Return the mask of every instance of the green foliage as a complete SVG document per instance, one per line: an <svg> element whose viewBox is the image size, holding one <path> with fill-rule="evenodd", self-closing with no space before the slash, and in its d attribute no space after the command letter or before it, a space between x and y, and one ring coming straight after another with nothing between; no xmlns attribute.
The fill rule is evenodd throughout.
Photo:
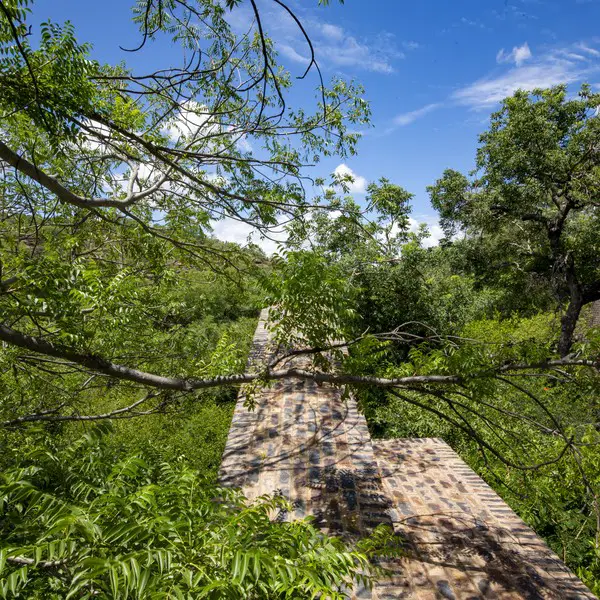
<svg viewBox="0 0 600 600"><path fill-rule="evenodd" d="M440 334L451 334L470 320L491 314L496 304L497 294L491 289L476 289L473 275L453 269L450 253L452 249L439 248L424 249L417 239L402 246L402 258L389 265L381 266L376 263L362 268L356 275L356 284L362 289L357 302L360 319L358 327L361 331L387 332L405 324L402 330L417 335L427 335L434 331Z"/></svg>
<svg viewBox="0 0 600 600"><path fill-rule="evenodd" d="M353 289L339 265L330 263L322 253L303 250L285 252L284 256L273 258L274 266L273 275L267 283L270 294L266 304L270 306L270 319L274 323L276 340L285 347L291 347L308 344L313 347L325 347L344 338L354 314L352 299Z"/></svg>
<svg viewBox="0 0 600 600"><path fill-rule="evenodd" d="M31 18L27 1L2 2L0 48L0 127L3 133L0 161L11 165L0 182L0 313L24 335L43 335L51 330L52 341L79 354L121 359L129 366L184 377L200 377L210 363L215 374L218 364L202 355L200 331L187 325L199 321L201 312L230 317L254 312L257 306L239 299L235 286L260 294L258 284L247 274L264 269L266 258L257 248L242 251L237 245L219 243L210 237L214 222L230 217L268 234L284 219L306 220L312 200L306 196L302 169L326 156L353 154L359 135L348 130L348 124L367 123L370 110L359 85L336 78L327 86L319 79L314 106L295 108L286 101L292 75L278 64L275 44L268 38L267 23L256 18L248 35L237 35L231 25L236 2L227 5L211 0L187 2L137 1L133 17L141 32L140 53L159 40L180 49L181 66L156 64L158 76L134 72L124 65L101 65L93 60L91 46L77 42L72 24L55 25ZM223 296L192 297L196 285L186 278L212 280ZM169 296L175 288L188 289L188 297L171 303ZM229 370L241 364L239 357L220 361ZM152 52L153 61L161 59L160 53ZM257 150L244 151L243 143ZM39 409L49 409L49 399ZM239 78L248 82L240 89Z"/></svg>
<svg viewBox="0 0 600 600"><path fill-rule="evenodd" d="M503 214L518 215L533 208L541 213L557 211L553 200L563 195L563 201L571 192L582 209L590 202L598 185L596 170L599 158L595 145L600 125L595 110L600 104L600 95L592 93L589 86L584 85L576 98L568 98L567 89L565 85L545 90L536 90L531 94L521 91L504 101L501 110L492 115L490 130L480 136L481 144L478 154L478 167L483 173L481 184L494 191L495 201L504 204ZM573 182L573 190L568 190L563 187L553 188L556 182Z"/></svg>
<svg viewBox="0 0 600 600"><path fill-rule="evenodd" d="M252 337L263 293L256 279L250 278L243 282L197 269L186 269L176 278L172 273L172 264L166 256L156 261L153 270L143 271L128 265L136 259L134 251L123 261L128 267L116 269L111 260L77 261L70 265L63 254L58 252L55 260L43 260L44 269L37 263L28 268L26 284L30 292L25 299L30 309L62 327L57 337L70 345L101 354L130 357L141 368L197 377L210 373L242 372ZM2 365L0 415L5 420L62 405L65 413L94 414L127 405L140 397L141 391L128 384L96 379L56 364L51 373L32 359L23 359L27 352L7 348L0 350L0 361ZM13 296L0 298L7 315L18 314L24 305ZM179 411L181 400L171 397L165 407L168 412ZM206 394L192 400L198 404L211 395ZM60 377L59 385L52 377Z"/></svg>
<svg viewBox="0 0 600 600"><path fill-rule="evenodd" d="M561 325L562 330L558 344L560 355L568 355L573 342L573 335L582 306L600 299L600 264L593 250L599 246L596 199L600 190L600 155L597 142L600 132L600 95L593 93L588 85L583 85L577 98L568 97L566 84L546 90L519 91L504 100L500 109L492 115L489 129L480 136L480 146L477 153L477 178L471 180L454 170L446 170L442 178L429 188L432 203L439 212L447 235L452 235L459 227L472 237L481 255L493 260L479 261L480 268L501 287L522 288L523 284L535 288L538 279L545 279L546 295L549 289L566 309Z"/></svg>
<svg viewBox="0 0 600 600"><path fill-rule="evenodd" d="M3 3L0 17L0 105L10 112L27 114L35 125L56 139L60 136L73 139L79 130L72 118L81 114L83 107L91 111L95 88L90 77L98 73L98 64L89 60L90 45L79 44L75 38L73 25L68 22L61 26L49 21L43 22L40 27L40 44L38 49L32 49L29 43L29 34L26 20L30 10L26 1L18 0Z"/></svg>
<svg viewBox="0 0 600 600"><path fill-rule="evenodd" d="M169 462L183 461L191 468L201 473L203 479L211 483L215 482L225 446L235 405L235 390L223 390L219 393L204 394L187 401L182 400L166 414L161 413L136 419L125 419L114 422L114 431L105 441L114 451L132 454L140 452L156 461ZM69 439L80 435L80 427L63 428L62 439Z"/></svg>
<svg viewBox="0 0 600 600"><path fill-rule="evenodd" d="M457 230L457 224L461 223L466 220L465 213L469 208L469 198L468 194L469 186L469 182L466 176L452 169L446 169L441 178L435 185L427 187L430 197L432 206L437 210L440 216L440 224L448 238L456 234Z"/></svg>
<svg viewBox="0 0 600 600"><path fill-rule="evenodd" d="M0 161L8 166L0 183L0 308L3 328L19 328L9 345L0 347L0 418L8 428L34 421L46 421L43 444L28 429L0 431L1 440L15 449L0 456L0 595L4 597L217 598L340 598L354 580L368 581L377 540L366 540L355 550L316 531L307 521L288 523L272 520L291 508L282 498L264 498L251 506L236 492L216 489L213 484L229 424L235 390L186 394L171 390L148 391L145 381L102 376L103 366L118 362L128 373L148 371L187 380L242 372L264 292L266 257L258 250L212 240L213 222L230 217L268 234L284 219L306 220L312 199L306 197L303 169L327 156L353 154L359 135L346 127L367 124L370 112L361 86L336 78L326 87L318 71L315 106L294 109L287 101L293 75L277 64L277 50L258 11L250 34L238 36L230 22L238 1L136 2L133 17L140 30L140 52L159 40L180 48L181 66L156 64L156 74L136 73L125 65L103 65L93 60L91 46L77 41L73 26L31 18L27 0L0 2ZM325 316L327 325L306 330L309 341L326 342L341 334L351 310L344 276L320 256L301 252L290 256L285 274L270 287L290 333ZM109 436L92 429L80 440L81 418L104 419L109 415L118 419ZM30 352L29 343L12 344L33 337L45 340ZM296 266L306 279L288 277ZM162 57L152 48L152 61ZM45 355L35 351L52 345Z"/></svg>
<svg viewBox="0 0 600 600"><path fill-rule="evenodd" d="M91 46L77 41L72 25L43 22L30 36L28 0L0 2L0 160L9 165L0 183L0 309L3 323L71 351L40 354L23 344L0 347L0 419L11 428L31 420L74 419L123 411L109 436L102 426L81 434L81 423L48 423L41 432L2 429L0 443L14 450L0 455L0 596L42 598L343 598L351 583L376 574L369 561L388 539L383 531L353 548L317 532L308 521L289 523L274 519L291 508L278 496L248 504L238 493L213 487L236 390L184 394L170 390L149 393L142 383L101 376L102 369L66 359L76 355L188 380L242 372L259 308L268 303L276 342L285 349L307 345L319 348L360 336L348 355L316 353L312 367L380 377L453 376L446 391L428 382L385 391L363 388L359 398L373 431L380 435L440 435L452 443L595 589L599 591L599 383L597 374L571 368L497 376L509 362L541 363L569 352L597 361L599 332L574 333L581 306L600 297L599 172L600 96L584 86L576 99L562 86L507 98L480 139L476 173L469 177L449 169L429 191L447 236L439 248L424 249L425 230L408 233L411 193L385 179L369 185L364 207L347 196L352 178L338 175L315 199L306 196L304 168L330 156L355 154L359 127L369 123L370 110L360 85L336 78L326 87L318 77L313 110L289 107L292 74L277 64L277 49L257 13L250 35L239 37L228 22L240 0L138 1L133 16L140 30L139 52L159 39L180 47L184 68L159 65L160 77L94 61ZM290 219L290 246L269 262L257 248L243 249L211 239L211 224L228 216L267 234ZM545 312L555 302L567 308L558 337L556 316Z"/></svg>
<svg viewBox="0 0 600 600"><path fill-rule="evenodd" d="M14 467L0 475L0 593L1 597L56 598L189 598L345 598L344 589L354 581L369 582L376 571L369 561L387 539L383 531L352 550L339 540L321 535L308 520L289 522L274 520L272 515L292 509L282 497L265 497L250 505L238 492L206 486L199 474L178 462L156 463L141 455L116 455L106 443L107 427L95 427L67 448L57 448L53 443L37 444L24 453L20 448Z"/></svg>
<svg viewBox="0 0 600 600"><path fill-rule="evenodd" d="M455 225L478 228L490 233L499 226L512 225L517 221L524 221L520 235L534 236L540 222L537 218L551 218L561 214L568 203L575 212L585 210L593 201L599 183L597 170L600 159L595 145L600 125L595 109L600 105L600 95L592 93L589 87L584 85L577 98L568 98L566 86L558 86L547 90L519 91L503 101L501 109L492 115L490 129L481 135L477 159L478 178L472 181L450 168L437 183L429 188L432 201L449 227Z"/></svg>

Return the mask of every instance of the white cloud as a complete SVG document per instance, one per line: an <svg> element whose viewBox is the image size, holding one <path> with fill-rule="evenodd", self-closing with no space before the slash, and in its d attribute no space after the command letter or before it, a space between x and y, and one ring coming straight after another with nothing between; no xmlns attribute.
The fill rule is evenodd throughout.
<svg viewBox="0 0 600 600"><path fill-rule="evenodd" d="M242 152L252 152L253 148L252 145L245 134L237 140L236 145L238 149Z"/></svg>
<svg viewBox="0 0 600 600"><path fill-rule="evenodd" d="M304 20L304 25L314 45L317 60L323 66L342 68L350 67L385 74L394 73L393 61L404 57L403 53L399 51L392 35L384 33L368 38L358 38L344 28L336 24L321 21L314 17L307 16ZM272 13L271 32L276 42L276 47L282 55L295 62L306 65L309 60L309 49L303 36L296 23L285 13L278 11Z"/></svg>
<svg viewBox="0 0 600 600"><path fill-rule="evenodd" d="M213 121L213 116L208 111L207 107L190 100L183 105L181 109L172 121L166 126L165 131L174 142L181 138L191 139L199 134L207 136L219 132L219 125Z"/></svg>
<svg viewBox="0 0 600 600"><path fill-rule="evenodd" d="M92 119L85 119L84 122L90 130L88 131L84 131L84 147L93 151L100 151L103 153L107 153L110 151L110 147L105 142L102 138L110 139L112 135L111 130L106 126Z"/></svg>
<svg viewBox="0 0 600 600"><path fill-rule="evenodd" d="M287 44L279 44L278 49L282 55L288 58L293 61L298 63L307 65L311 61L308 57L303 55L298 52L291 46Z"/></svg>
<svg viewBox="0 0 600 600"><path fill-rule="evenodd" d="M425 106L419 109L401 114L395 117L393 121L395 125L400 126L405 126L410 124L422 117L435 110L442 105L439 103L433 103Z"/></svg>
<svg viewBox="0 0 600 600"><path fill-rule="evenodd" d="M505 63L514 62L518 68L526 61L533 57L527 42L526 42L521 46L515 46L510 53L506 53L503 47L497 54L496 61L499 63Z"/></svg>
<svg viewBox="0 0 600 600"><path fill-rule="evenodd" d="M222 175L215 172L205 174L206 180L210 182L216 186L223 187L227 186L231 182L228 178Z"/></svg>
<svg viewBox="0 0 600 600"><path fill-rule="evenodd" d="M342 163L334 170L334 174L338 177L350 176L354 180L348 184L349 192L353 194L366 194L367 179L363 177L358 175L349 167L346 164Z"/></svg>
<svg viewBox="0 0 600 600"><path fill-rule="evenodd" d="M404 56L392 48L382 49L345 33L341 38L328 38L324 44L317 44L319 60L338 67L353 67L384 74L389 74L395 71L392 62L392 58L400 58Z"/></svg>
<svg viewBox="0 0 600 600"><path fill-rule="evenodd" d="M500 75L483 78L458 90L452 94L451 100L458 104L477 109L488 109L519 89L530 91L537 88L547 88L560 84L569 84L584 80L600 70L600 62L592 52L584 61L579 53L576 58L568 56L572 47L553 50L540 56L527 65L518 67L513 67Z"/></svg>
<svg viewBox="0 0 600 600"><path fill-rule="evenodd" d="M416 215L416 219L409 216L409 230L415 234L419 231L421 224L425 224L429 232L430 236L423 240L423 246L427 248L437 246L439 242L445 235L439 224L438 218L436 216L428 215Z"/></svg>
<svg viewBox="0 0 600 600"><path fill-rule="evenodd" d="M191 100L184 103L181 108L165 126L162 131L167 135L174 144L181 143L207 143L213 150L229 148L235 145L241 152L252 152L253 148L247 136L243 134L243 128L237 129L234 124L225 125L219 122L206 106Z"/></svg>
<svg viewBox="0 0 600 600"><path fill-rule="evenodd" d="M320 12L305 10L302 16L303 24L314 46L317 60L322 67L337 68L345 68L350 67L366 71L388 74L394 72L394 61L405 57L398 48L391 34L381 33L379 35L359 38L343 27L323 20ZM310 52L305 39L297 24L285 10L276 7L264 8L264 23L268 23L268 33L275 43L275 48L284 57L299 64L308 65ZM241 4L229 13L228 20L238 34L245 34L255 21L251 9Z"/></svg>
<svg viewBox="0 0 600 600"><path fill-rule="evenodd" d="M140 163L138 166L138 170L137 175L138 179L145 183L151 183L163 174L154 164L148 163Z"/></svg>
<svg viewBox="0 0 600 600"><path fill-rule="evenodd" d="M445 235L439 224L438 218L434 215L423 214L415 216L417 218L409 217L408 231L415 234L419 232L422 225L426 225L429 236L423 239L422 242L423 247L428 248L436 246L440 243L439 242ZM391 230L392 237L399 233L399 228L397 224L394 224Z"/></svg>
<svg viewBox="0 0 600 600"><path fill-rule="evenodd" d="M573 52L571 52L567 50L561 50L557 52L562 56L563 56L567 59L580 61L584 61L588 60L588 57L584 56L584 55Z"/></svg>
<svg viewBox="0 0 600 600"><path fill-rule="evenodd" d="M258 230L247 223L230 218L225 218L218 221L212 221L211 226L213 230L213 236L223 241L236 243L242 246L246 246L250 243L257 244L267 255L271 255L277 251L278 242L283 242L287 239L287 235L283 227L275 229L268 234L270 239L261 236Z"/></svg>
<svg viewBox="0 0 600 600"><path fill-rule="evenodd" d="M340 41L344 39L344 30L339 26L327 23L321 24L321 31L323 36L331 40Z"/></svg>

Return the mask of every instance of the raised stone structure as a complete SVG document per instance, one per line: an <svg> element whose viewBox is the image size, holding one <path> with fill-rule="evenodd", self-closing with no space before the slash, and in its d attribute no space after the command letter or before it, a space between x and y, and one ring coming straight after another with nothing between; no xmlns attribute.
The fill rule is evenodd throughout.
<svg viewBox="0 0 600 600"><path fill-rule="evenodd" d="M592 303L591 307L589 325L591 327L600 327L600 300Z"/></svg>
<svg viewBox="0 0 600 600"><path fill-rule="evenodd" d="M296 509L290 518L314 515L317 525L328 531L350 537L365 535L380 522L390 524L405 543L408 556L386 565L395 575L378 583L373 591L357 589L352 598L383 600L400 598L426 600L525 599L591 599L595 598L548 547L441 439L405 439L372 442L366 424L353 399L344 401L337 389L307 381L281 381L259 393L255 410L249 412L240 393L222 463L220 476L222 484L240 487L250 499L266 494L280 493L290 499ZM258 326L249 368L267 359L269 352L264 311ZM291 362L299 367L307 358L297 357Z"/></svg>

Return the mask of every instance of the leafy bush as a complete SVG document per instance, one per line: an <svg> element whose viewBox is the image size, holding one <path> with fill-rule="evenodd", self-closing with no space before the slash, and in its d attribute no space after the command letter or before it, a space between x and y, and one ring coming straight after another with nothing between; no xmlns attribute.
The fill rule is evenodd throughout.
<svg viewBox="0 0 600 600"><path fill-rule="evenodd" d="M207 394L191 400L182 406L178 413L148 415L140 419L126 419L114 423L114 432L106 438L106 443L114 448L117 453L134 454L141 452L152 460L160 462L183 461L191 468L201 473L204 479L214 482L220 464L228 433L235 404L235 392L227 396L223 393L224 398L214 398ZM77 431L80 436L80 430L77 426L73 432Z"/></svg>
<svg viewBox="0 0 600 600"><path fill-rule="evenodd" d="M59 449L46 441L20 457L16 466L0 476L0 596L4 598L207 598L256 599L346 598L344 591L357 579L368 585L376 571L369 560L388 536L382 531L352 549L337 538L328 538L313 527L309 520L286 522L272 518L292 507L281 497L264 497L250 505L238 491L208 486L198 473L180 462L156 463L141 455L115 455L104 434L111 428L106 425L93 429L67 448Z"/></svg>

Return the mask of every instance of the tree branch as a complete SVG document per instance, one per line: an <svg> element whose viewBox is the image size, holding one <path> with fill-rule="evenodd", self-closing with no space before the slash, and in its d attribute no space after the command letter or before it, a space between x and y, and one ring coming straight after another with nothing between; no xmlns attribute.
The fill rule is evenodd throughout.
<svg viewBox="0 0 600 600"><path fill-rule="evenodd" d="M395 378L317 372L294 368L273 371L267 366L262 372L219 376L207 379L167 377L121 365L91 353L85 353L66 346L52 343L42 338L32 336L18 331L4 324L0 324L0 340L18 347L80 365L93 372L159 389L189 392L229 385L238 385L251 383L258 380L271 381L292 378L315 381L320 384L373 386L385 388L403 387L409 385L448 385L464 383L465 378L457 375L417 375ZM471 374L470 378L484 378L511 371L538 369L550 369L563 366L584 366L598 369L599 362L567 356L560 359L546 361L533 364L513 363Z"/></svg>
<svg viewBox="0 0 600 600"><path fill-rule="evenodd" d="M34 566L44 568L53 568L64 565L66 562L65 560L43 561L37 562L33 559L19 556L10 557L10 556L6 558L7 562L17 565L26 566Z"/></svg>
<svg viewBox="0 0 600 600"><path fill-rule="evenodd" d="M4 161L26 176L32 179L56 195L62 202L82 208L125 208L157 191L167 178L167 174L162 176L156 184L147 189L122 200L103 198L86 198L78 195L62 185L56 178L46 173L24 157L20 156L0 140L0 160Z"/></svg>
<svg viewBox="0 0 600 600"><path fill-rule="evenodd" d="M393 387L411 384L448 384L459 383L463 380L459 376L443 375L421 375L399 378L386 378L315 372L294 368L276 371L266 371L259 373L227 375L208 379L192 379L167 377L117 364L91 353L87 354L65 346L51 343L41 338L28 335L0 323L0 340L19 347L45 355L63 359L82 366L92 371L122 380L130 381L159 389L189 392L229 385L245 384L260 380L268 381L295 378L336 385L374 385L380 387Z"/></svg>
<svg viewBox="0 0 600 600"><path fill-rule="evenodd" d="M124 418L130 418L139 416L143 416L155 413L163 404L159 404L158 406L142 412L133 412L138 406L159 395L157 392L150 392L139 400L125 407L105 413L93 415L57 415L55 410L32 414L7 421L1 423L2 426L9 427L20 425L31 422L49 421L54 422L76 421L80 422L85 421L93 421Z"/></svg>

